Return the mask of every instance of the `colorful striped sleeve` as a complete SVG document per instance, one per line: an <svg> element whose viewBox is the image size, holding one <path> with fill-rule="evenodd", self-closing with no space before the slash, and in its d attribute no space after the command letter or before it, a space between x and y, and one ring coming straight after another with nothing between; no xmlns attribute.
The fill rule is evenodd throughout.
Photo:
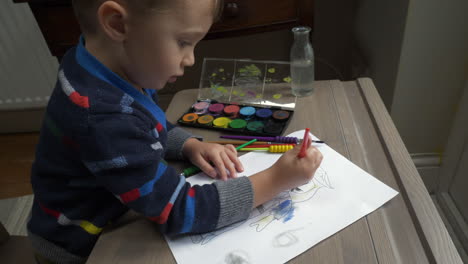
<svg viewBox="0 0 468 264"><path fill-rule="evenodd" d="M167 142L167 151L165 157L166 159L179 160L185 159L184 158L182 150L185 143L189 138L196 138L201 140L201 137L197 137L193 135L185 130L179 127L173 125L167 122L168 126L167 125L168 130L167 137L168 137Z"/></svg>
<svg viewBox="0 0 468 264"><path fill-rule="evenodd" d="M247 217L252 205L252 192L249 180L239 178L226 186L218 183L200 186L192 186L169 165L164 160L166 146L165 142L166 132L160 128L155 131L139 118L133 115L124 114L104 115L93 115L90 119L90 128L89 133L81 144L80 150L85 164L90 171L96 176L98 184L102 186L128 207L146 216L151 220L160 225L163 231L169 234L192 233L207 232L239 220L239 206L244 209L241 218ZM243 191L248 194L244 197L240 198L233 195ZM233 202L238 204L233 207ZM233 190L228 186L234 186Z"/></svg>

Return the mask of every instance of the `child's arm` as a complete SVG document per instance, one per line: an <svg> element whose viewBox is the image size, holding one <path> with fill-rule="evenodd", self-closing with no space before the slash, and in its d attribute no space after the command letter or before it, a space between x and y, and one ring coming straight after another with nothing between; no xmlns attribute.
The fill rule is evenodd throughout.
<svg viewBox="0 0 468 264"><path fill-rule="evenodd" d="M167 150L165 156L166 159L180 160L184 159L183 151L183 147L187 141L191 138L198 141L202 137L198 137L185 130L180 127L174 125L167 120L166 124L168 136L167 143Z"/></svg>
<svg viewBox="0 0 468 264"><path fill-rule="evenodd" d="M165 148L152 130L155 129L144 120L135 115L121 114L96 114L89 117L89 134L83 136L80 142L80 150L84 163L97 179L97 183L115 196L124 204L159 224L165 232L174 234L192 232L207 232L247 218L253 206L253 196L252 185L248 178L242 177L224 182L220 181L213 184L198 186L192 186L185 181L185 177L179 176L174 169L166 165L163 159Z"/></svg>
<svg viewBox="0 0 468 264"><path fill-rule="evenodd" d="M286 153L271 167L250 177L253 186L254 198L254 208L274 198L278 193L304 184L311 180L323 157L319 150L311 145L309 141L309 145L307 149L306 156L300 159L298 157L301 146L297 146L292 150ZM223 146L216 144L204 143L194 139L188 139L184 147L184 154L189 157L191 161L202 169L205 173L214 172L214 168L207 163L205 159L209 161L214 160L212 163L223 172L225 167L229 170L231 175L235 174L235 171L243 171L243 168L237 156L237 152L232 145ZM226 181L227 175L221 175L220 178ZM214 179L217 175L211 175Z"/></svg>

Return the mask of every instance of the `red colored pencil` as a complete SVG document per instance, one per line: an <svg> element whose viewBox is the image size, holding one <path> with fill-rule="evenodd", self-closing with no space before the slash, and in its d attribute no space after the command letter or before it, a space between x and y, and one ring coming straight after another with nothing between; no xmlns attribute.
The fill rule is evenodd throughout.
<svg viewBox="0 0 468 264"><path fill-rule="evenodd" d="M310 129L306 127L305 132L301 146L300 152L299 152L297 156L299 159L305 157L307 148L308 148L309 142L309 133Z"/></svg>

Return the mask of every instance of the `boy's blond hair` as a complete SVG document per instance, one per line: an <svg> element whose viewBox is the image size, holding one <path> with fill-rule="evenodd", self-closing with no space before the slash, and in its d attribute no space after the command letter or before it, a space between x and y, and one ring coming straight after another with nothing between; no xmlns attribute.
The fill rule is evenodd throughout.
<svg viewBox="0 0 468 264"><path fill-rule="evenodd" d="M104 2L110 0L72 0L72 3L74 11L82 32L86 35L96 33L97 21L96 15L98 7ZM178 0L113 0L125 5L132 11L137 12L143 12L147 10L156 10L162 8L168 7L172 3ZM219 20L222 12L223 6L223 0L214 0L215 2L214 12L213 16L215 21Z"/></svg>

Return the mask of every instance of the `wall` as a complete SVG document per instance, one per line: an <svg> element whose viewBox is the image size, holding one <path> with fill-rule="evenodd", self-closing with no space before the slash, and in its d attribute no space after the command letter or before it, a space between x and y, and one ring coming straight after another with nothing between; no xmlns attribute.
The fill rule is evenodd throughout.
<svg viewBox="0 0 468 264"><path fill-rule="evenodd" d="M2 85L0 88L0 109L20 109L44 106L47 102L48 96L56 80L57 60L51 57L46 44L41 34L34 18L27 4L15 4L10 0L0 2L0 81Z"/></svg>
<svg viewBox="0 0 468 264"><path fill-rule="evenodd" d="M387 108L390 109L392 104L401 52L409 0L380 1L368 0L359 0L356 12L355 29L356 41L369 67L367 75L372 78Z"/></svg>
<svg viewBox="0 0 468 264"><path fill-rule="evenodd" d="M440 156L448 139L448 135L466 74L468 61L468 25L466 17L468 10L468 1L462 0L439 1L435 0L406 0L384 1L358 0L355 29L357 43L369 65L368 75L373 79L385 103L400 134L413 158L418 170L430 191L435 190L439 172Z"/></svg>
<svg viewBox="0 0 468 264"><path fill-rule="evenodd" d="M462 0L441 1L437 0L412 0L410 3L400 60L391 109L391 115L398 129L410 152L414 153L443 152L461 93L465 81L468 64L468 1Z"/></svg>
<svg viewBox="0 0 468 264"><path fill-rule="evenodd" d="M351 80L361 75L365 69L365 63L361 57L361 52L355 44L355 38L353 28L356 18L357 0L328 0L326 1L314 1L314 28L312 36L316 62L316 80L323 80L335 79L346 80Z"/></svg>
<svg viewBox="0 0 468 264"><path fill-rule="evenodd" d="M11 0L6 1L0 1L0 117L0 133L30 131L37 131L40 126L45 106L55 83L58 65L57 61L50 53L33 16L27 4L14 4Z"/></svg>
<svg viewBox="0 0 468 264"><path fill-rule="evenodd" d="M446 143L456 104L463 86L468 59L468 24L465 16L468 11L468 1L462 0L441 1L435 0L405 0L385 1L359 0L356 22L356 32L357 42L369 64L369 75L374 81L410 153L441 153Z"/></svg>

